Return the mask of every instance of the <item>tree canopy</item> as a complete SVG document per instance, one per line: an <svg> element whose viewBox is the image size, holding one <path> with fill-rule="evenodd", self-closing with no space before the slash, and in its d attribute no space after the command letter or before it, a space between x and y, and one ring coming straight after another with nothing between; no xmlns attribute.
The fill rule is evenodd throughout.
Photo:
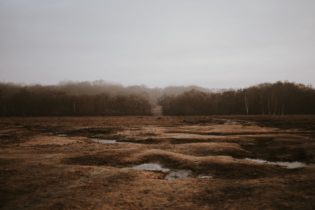
<svg viewBox="0 0 315 210"><path fill-rule="evenodd" d="M165 96L160 99L159 103L162 107L164 115L209 115L216 114L221 115L238 114L242 115L247 114L255 115L262 114L282 115L287 114L315 114L315 90L311 87L300 84L285 82L278 82L276 83L267 83L243 89L235 90L231 90L214 93L207 93L196 90L192 90L176 96Z"/></svg>

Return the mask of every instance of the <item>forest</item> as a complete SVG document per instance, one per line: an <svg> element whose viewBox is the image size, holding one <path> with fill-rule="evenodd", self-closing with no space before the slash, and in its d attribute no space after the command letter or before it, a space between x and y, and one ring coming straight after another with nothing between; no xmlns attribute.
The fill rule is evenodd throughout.
<svg viewBox="0 0 315 210"><path fill-rule="evenodd" d="M151 115L152 108L160 104L164 115L273 115L302 114L315 114L315 91L313 87L289 82L266 83L242 89L220 90L213 90L202 88L196 86L180 87L154 88L148 88L144 86L138 86L124 87L120 85L109 84L101 81L94 82L73 82L61 83L57 85L25 85L6 83L0 83L0 116L104 116L127 115Z"/></svg>
<svg viewBox="0 0 315 210"><path fill-rule="evenodd" d="M159 102L163 109L163 113L167 115L232 115L275 115L298 114L315 114L315 91L312 87L288 82L278 82L273 84L267 83L243 89L235 90L231 90L213 93L209 93L193 90L184 93L177 96L165 96L160 99Z"/></svg>
<svg viewBox="0 0 315 210"><path fill-rule="evenodd" d="M128 115L147 115L151 114L151 106L148 100L140 95L132 94L111 94L107 91L99 90L97 85L87 85L87 83L80 84L77 84L53 86L42 86L38 85L32 86L23 86L12 84L0 84L0 116L85 116Z"/></svg>

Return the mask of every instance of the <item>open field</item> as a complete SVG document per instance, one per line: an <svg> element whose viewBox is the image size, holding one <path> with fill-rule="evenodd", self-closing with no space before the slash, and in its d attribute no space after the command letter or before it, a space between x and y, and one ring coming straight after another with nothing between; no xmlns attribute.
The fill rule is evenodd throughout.
<svg viewBox="0 0 315 210"><path fill-rule="evenodd" d="M263 209L315 209L315 116L284 116L279 117L257 116L214 116L210 117L103 117L87 118L0 118L0 209L85 209L116 210L129 209L133 210L144 209Z"/></svg>

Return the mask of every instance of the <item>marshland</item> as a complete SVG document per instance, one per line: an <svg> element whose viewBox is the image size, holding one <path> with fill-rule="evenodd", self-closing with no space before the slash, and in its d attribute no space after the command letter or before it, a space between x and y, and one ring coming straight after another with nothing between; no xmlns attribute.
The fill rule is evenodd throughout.
<svg viewBox="0 0 315 210"><path fill-rule="evenodd" d="M208 93L191 90L176 95L160 97L165 101L166 97L174 102L160 103L160 112L153 115L151 102L147 99L148 113L140 116L133 113L116 116L82 116L79 111L86 107L86 100L79 100L82 96L63 95L76 103L77 116L33 116L39 110L32 109L32 100L46 102L35 97L44 97L44 91L37 90L45 87L28 87L14 86L15 90L3 89L2 93L7 93L2 99L2 108L11 102L10 107L18 107L14 116L12 112L1 112L10 115L1 117L0 128L1 209L179 209L313 209L315 205L314 201L315 193L315 118L312 114L284 115L280 112L274 114L246 115L247 109L251 111L256 100L248 94L246 101L234 101L244 113L240 115L197 115L190 110L202 111L214 97L223 97L228 92ZM272 89L281 87L283 92L288 85L296 88L297 95L314 93L314 89L289 83L259 85L255 90L259 87ZM276 111L275 104L280 105L280 101L274 93L270 99L267 91L266 98L276 102L269 108ZM174 110L174 104L177 106L175 110L181 110L181 114L163 115L164 110ZM21 93L26 94L27 100L14 101L10 99ZM250 91L246 89L235 91L243 99L243 94ZM131 110L141 108L130 103L125 103ZM51 98L51 104L58 103L56 98ZM285 107L300 106L293 102ZM226 105L225 111L230 111ZM313 102L310 100L306 107Z"/></svg>
<svg viewBox="0 0 315 210"><path fill-rule="evenodd" d="M0 0L0 210L258 210L315 210L315 24L315 0L263 0L259 1L237 0L58 0Z"/></svg>

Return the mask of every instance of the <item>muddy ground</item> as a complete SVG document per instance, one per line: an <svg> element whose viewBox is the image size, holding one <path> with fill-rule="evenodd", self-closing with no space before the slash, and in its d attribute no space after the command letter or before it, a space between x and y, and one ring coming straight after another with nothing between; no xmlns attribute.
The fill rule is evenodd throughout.
<svg viewBox="0 0 315 210"><path fill-rule="evenodd" d="M53 118L0 118L0 209L51 209L55 210L71 209L130 210L149 209L205 209L315 209L315 116L260 117L254 116L215 116L211 117L137 117Z"/></svg>

